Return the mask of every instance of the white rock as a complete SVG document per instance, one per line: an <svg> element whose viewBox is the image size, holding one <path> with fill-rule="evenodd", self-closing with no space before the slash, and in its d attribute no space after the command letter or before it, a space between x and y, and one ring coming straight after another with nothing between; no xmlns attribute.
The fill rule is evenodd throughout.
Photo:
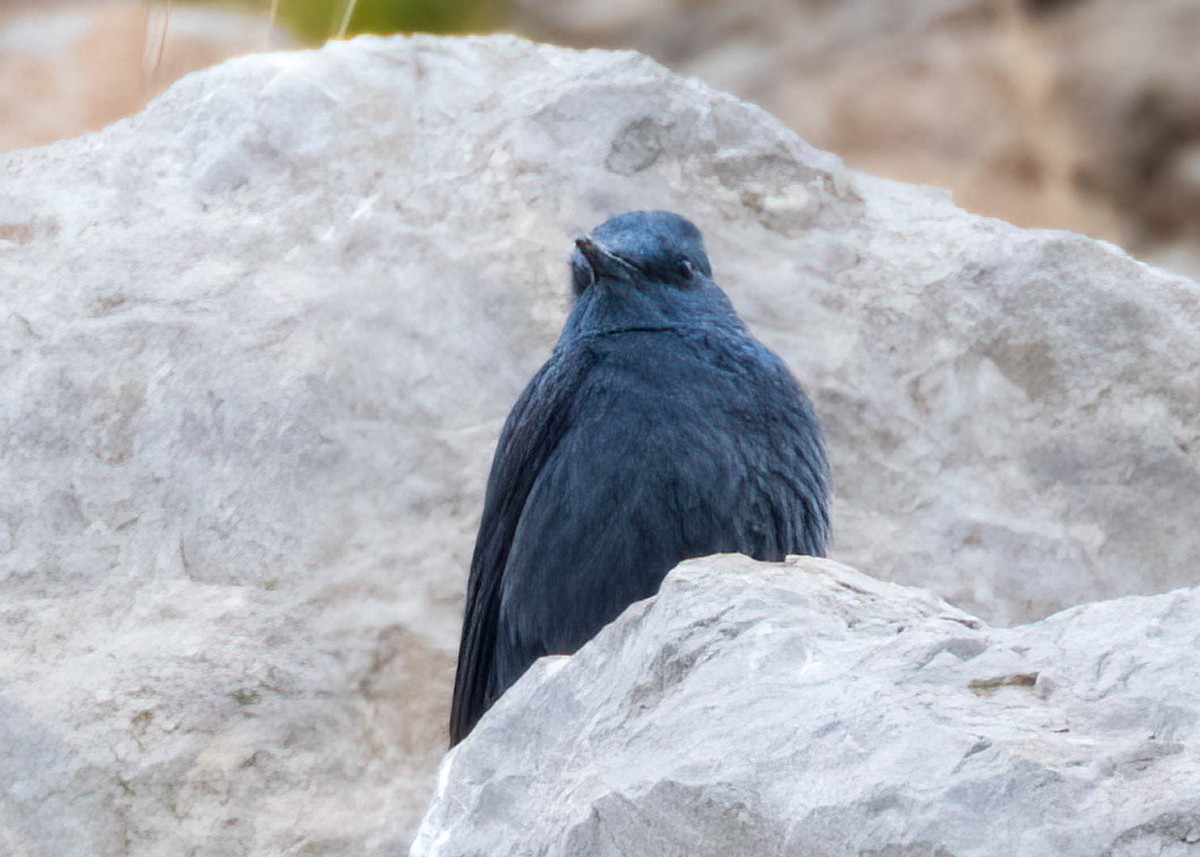
<svg viewBox="0 0 1200 857"><path fill-rule="evenodd" d="M1195 634L1200 622L1200 589L1087 605L1022 628L993 629L923 592L879 582L831 561L794 558L785 565L757 564L741 556L720 556L685 563L669 576L657 598L637 604L556 670L533 668L444 762L437 796L411 853L420 857L467 855L878 855L1075 857L1200 854L1200 702L1195 665Z"/></svg>
<svg viewBox="0 0 1200 857"><path fill-rule="evenodd" d="M962 214L937 192L866 178L807 145L762 111L673 75L636 54L564 51L505 39L362 39L313 52L250 57L186 79L138 116L91 136L0 158L0 736L13 751L0 755L2 849L24 854L386 852L409 842L442 749L461 596L491 448L508 407L552 344L567 304L566 258L572 238L617 210L665 206L694 218L705 231L719 278L754 329L791 362L824 416L837 486L836 555L880 576L921 584L997 622L1032 616L1100 596L1160 590L1194 580L1200 551L1199 290L1094 242L1063 233L1032 233Z"/></svg>

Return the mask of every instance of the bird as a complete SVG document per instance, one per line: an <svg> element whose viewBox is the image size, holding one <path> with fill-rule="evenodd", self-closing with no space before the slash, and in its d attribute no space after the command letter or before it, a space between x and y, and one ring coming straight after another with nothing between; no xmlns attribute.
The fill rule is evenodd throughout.
<svg viewBox="0 0 1200 857"><path fill-rule="evenodd" d="M493 459L469 574L449 727L451 748L468 735L481 717L539 656L573 653L631 604L655 594L667 573L684 559L736 551L764 561L781 561L788 554L824 555L830 535L829 467L814 406L784 362L751 334L714 278L701 233L691 221L670 211L634 211L613 216L576 242L570 258L573 304L551 356L525 387L504 424Z"/></svg>

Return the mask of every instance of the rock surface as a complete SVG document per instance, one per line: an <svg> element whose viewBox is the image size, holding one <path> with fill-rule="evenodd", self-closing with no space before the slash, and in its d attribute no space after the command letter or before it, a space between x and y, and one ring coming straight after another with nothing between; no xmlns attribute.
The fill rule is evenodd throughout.
<svg viewBox="0 0 1200 857"><path fill-rule="evenodd" d="M506 38L358 40L312 52L250 57L183 80L138 116L90 136L0 158L0 735L13 751L0 755L0 849L19 855L155 853L390 853L409 842L441 753L463 585L491 449L512 400L551 347L567 303L570 240L617 210L664 206L693 217L705 231L718 277L752 327L793 365L824 417L835 477L835 555L880 576L923 585L996 623L1029 618L1097 597L1158 591L1196 580L1200 551L1200 289L1095 242L1065 233L1028 232L959 212L941 193L868 178L809 146L763 111L673 75L638 55L560 50Z"/></svg>
<svg viewBox="0 0 1200 857"><path fill-rule="evenodd" d="M484 855L779 855L947 857L1075 857L1200 854L1200 695L1194 654L1200 618L1200 590L1080 606L1029 626L995 630L923 592L880 582L830 561L795 558L776 566L720 555L683 564L669 576L658 597L635 605L572 658L544 658L502 699L443 764L436 798L412 852L417 857Z"/></svg>

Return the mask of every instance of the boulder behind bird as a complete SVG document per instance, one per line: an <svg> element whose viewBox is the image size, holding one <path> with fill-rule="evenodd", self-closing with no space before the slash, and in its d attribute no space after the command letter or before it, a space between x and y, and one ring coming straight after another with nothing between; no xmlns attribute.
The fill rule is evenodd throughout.
<svg viewBox="0 0 1200 857"><path fill-rule="evenodd" d="M823 556L829 532L827 463L812 405L782 361L750 334L714 280L698 228L677 214L655 211L618 214L578 241L571 262L576 301L551 357L529 383L506 420L494 458L470 572L450 724L451 745L463 739L490 705L541 655L573 653L630 604L654 594L668 571L684 559L722 552L739 552L774 562L791 553Z"/></svg>

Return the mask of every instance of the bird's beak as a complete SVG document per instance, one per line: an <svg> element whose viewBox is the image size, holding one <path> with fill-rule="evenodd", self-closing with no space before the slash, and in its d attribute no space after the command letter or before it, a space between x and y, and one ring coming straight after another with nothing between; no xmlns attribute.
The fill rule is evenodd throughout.
<svg viewBox="0 0 1200 857"><path fill-rule="evenodd" d="M602 274L627 276L632 272L636 271L636 267L589 237L585 236L575 240L575 244L597 278Z"/></svg>
<svg viewBox="0 0 1200 857"><path fill-rule="evenodd" d="M590 265L594 267L599 264L604 254L600 247L590 238L586 236L576 239L575 244Z"/></svg>

